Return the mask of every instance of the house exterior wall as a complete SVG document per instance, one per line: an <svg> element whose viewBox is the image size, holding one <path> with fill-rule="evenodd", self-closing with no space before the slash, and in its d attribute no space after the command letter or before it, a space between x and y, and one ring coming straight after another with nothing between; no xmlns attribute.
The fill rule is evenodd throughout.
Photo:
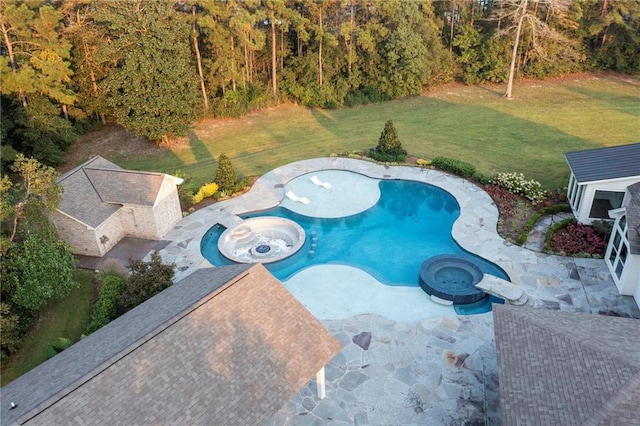
<svg viewBox="0 0 640 426"><path fill-rule="evenodd" d="M166 177L159 192L156 204L154 207L154 213L157 230L159 238L163 238L175 225L179 221L182 219L182 213L176 184Z"/></svg>
<svg viewBox="0 0 640 426"><path fill-rule="evenodd" d="M156 240L160 240L182 217L176 184L165 178L158 195L156 203L153 207L132 205L125 205L121 208L124 227L128 236Z"/></svg>
<svg viewBox="0 0 640 426"><path fill-rule="evenodd" d="M119 212L113 215L106 221L97 228L93 229L57 211L50 215L50 219L56 228L60 237L71 247L72 254L100 257L107 253L124 235L121 223Z"/></svg>
<svg viewBox="0 0 640 426"><path fill-rule="evenodd" d="M640 180L639 176L624 179L596 182L591 182L580 185L578 185L576 181L572 173L569 183L569 191L568 196L574 215L578 222L589 225L594 221L599 219L593 219L589 217L596 191L605 191L626 192L626 188Z"/></svg>
<svg viewBox="0 0 640 426"><path fill-rule="evenodd" d="M626 220L626 208L621 208L612 212L612 218L615 219L605 255L605 261L620 294L633 296L639 308L640 306L640 254L632 254L628 237L629 226Z"/></svg>

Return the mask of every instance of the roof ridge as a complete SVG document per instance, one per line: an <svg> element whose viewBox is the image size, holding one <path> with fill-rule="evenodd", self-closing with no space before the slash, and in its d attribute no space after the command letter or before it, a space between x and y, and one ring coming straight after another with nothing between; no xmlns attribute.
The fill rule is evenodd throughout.
<svg viewBox="0 0 640 426"><path fill-rule="evenodd" d="M255 267L249 266L244 269L238 268L238 272L234 274L219 287L204 295L170 317L161 322L144 334L104 360L99 364L45 399L41 401L17 418L18 423L27 422L75 391L83 385L119 361L137 350L154 337L162 333L172 325L215 297L223 291L250 274ZM121 322L126 320L125 313L111 322L107 326L117 320ZM175 286L181 281L188 279L190 275L169 286L175 291ZM211 267L203 268L194 271L219 269ZM160 292L149 300L164 293Z"/></svg>
<svg viewBox="0 0 640 426"><path fill-rule="evenodd" d="M83 170L83 169L99 159L104 159L102 160L109 161L102 157L98 155L97 155L88 160L81 164L69 170L58 177L57 182L58 183L59 183L66 179L70 177L79 171Z"/></svg>
<svg viewBox="0 0 640 426"><path fill-rule="evenodd" d="M121 173L143 174L144 175L154 175L163 176L167 175L166 173L158 172L141 171L119 168L121 169L115 169L100 167L84 167L84 169L100 171L116 172Z"/></svg>
<svg viewBox="0 0 640 426"><path fill-rule="evenodd" d="M592 415L583 423L583 426L594 426L602 424L613 411L617 409L619 404L631 397L631 392L635 389L640 388L640 366L639 370L623 385L618 389L612 397L605 401L600 405L600 409L594 411Z"/></svg>
<svg viewBox="0 0 640 426"><path fill-rule="evenodd" d="M520 319L533 322L535 326L556 335L561 336L570 341L591 349L597 352L606 354L609 358L613 358L622 363L640 369L640 362L633 359L623 357L616 352L607 350L608 346L597 345L592 343L601 339L587 339L580 337L579 338L564 329L560 330L552 325L541 320L538 316L534 316L533 320L523 313L528 310L531 311L552 312L563 316L570 315L581 315L585 317L600 318L596 321L606 321L608 318L612 322L621 319L635 321L631 318L613 317L581 312L571 312L571 313L560 311L543 309L525 308L513 309L504 307L506 306L501 304L498 310L503 312L516 314Z"/></svg>

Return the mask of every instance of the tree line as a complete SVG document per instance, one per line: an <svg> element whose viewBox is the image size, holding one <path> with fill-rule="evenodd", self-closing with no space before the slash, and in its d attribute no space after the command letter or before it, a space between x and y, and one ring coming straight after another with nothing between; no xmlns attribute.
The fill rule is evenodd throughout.
<svg viewBox="0 0 640 426"><path fill-rule="evenodd" d="M111 121L157 142L188 132L191 123L201 116L234 116L278 102L293 101L307 106L330 107L347 106L419 94L425 87L455 80L471 84L490 81L507 83L506 96L511 96L514 76L543 78L583 70L610 70L625 73L640 72L640 1L589 0L277 0L120 0L0 0L2 133L3 160L11 160L17 151L51 166L61 164L65 151L86 128Z"/></svg>

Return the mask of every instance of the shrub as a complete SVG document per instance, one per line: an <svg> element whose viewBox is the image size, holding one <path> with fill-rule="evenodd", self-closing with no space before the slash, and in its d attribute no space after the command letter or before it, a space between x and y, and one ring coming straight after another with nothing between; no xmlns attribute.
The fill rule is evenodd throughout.
<svg viewBox="0 0 640 426"><path fill-rule="evenodd" d="M476 171L475 166L469 163L459 160L446 157L435 157L432 161L432 166L442 170L448 171L452 173L465 178L469 178L473 176Z"/></svg>
<svg viewBox="0 0 640 426"><path fill-rule="evenodd" d="M491 183L492 179L492 177L488 176L476 171L472 174L471 178L476 182L482 185L486 185Z"/></svg>
<svg viewBox="0 0 640 426"><path fill-rule="evenodd" d="M568 254L585 254L602 256L607 245L605 241L599 236L595 232L592 227L578 223L570 223L563 229L558 230L551 238L551 248L554 252L558 252Z"/></svg>
<svg viewBox="0 0 640 426"><path fill-rule="evenodd" d="M499 173L492 179L491 183L492 183L506 189L515 194L519 194L530 200L535 205L541 203L546 198L547 194L545 190L543 190L541 184L534 180L526 180L522 173Z"/></svg>
<svg viewBox="0 0 640 426"><path fill-rule="evenodd" d="M378 144L375 149L371 152L372 157L379 161L392 162L404 162L407 152L403 148L392 120L388 120L385 124L385 126L379 138Z"/></svg>
<svg viewBox="0 0 640 426"><path fill-rule="evenodd" d="M430 160L427 160L419 158L416 160L416 164L419 166L423 167L427 167L432 164Z"/></svg>
<svg viewBox="0 0 640 426"><path fill-rule="evenodd" d="M206 184L199 188L198 192L192 197L191 202L193 204L197 204L206 198L213 196L218 190L218 186L215 182L211 182Z"/></svg>
<svg viewBox="0 0 640 426"><path fill-rule="evenodd" d="M0 359L3 359L7 356L15 351L19 346L21 338L20 331L20 317L11 311L11 306L3 302L0 305Z"/></svg>
<svg viewBox="0 0 640 426"><path fill-rule="evenodd" d="M130 259L128 267L130 271L130 275L127 280L125 289L120 294L117 298L118 314L122 314L133 308L143 302L170 286L175 272L175 264L163 264L159 253L156 251L151 254L151 260L147 262L137 259Z"/></svg>
<svg viewBox="0 0 640 426"><path fill-rule="evenodd" d="M117 272L113 271L105 271L99 275L98 279L101 284L100 288L99 297L94 305L90 323L86 326L85 333L87 335L99 329L114 319L118 316L117 301L118 296L123 292L126 287L126 278Z"/></svg>
<svg viewBox="0 0 640 426"><path fill-rule="evenodd" d="M236 182L237 178L236 173L230 160L223 152L218 159L218 167L215 174L214 182L218 184L220 191L228 191L232 190Z"/></svg>
<svg viewBox="0 0 640 426"><path fill-rule="evenodd" d="M500 214L506 218L513 217L515 212L516 207L516 203L515 196L510 192L505 189L500 187L496 185L487 185L484 190L489 194L500 210Z"/></svg>

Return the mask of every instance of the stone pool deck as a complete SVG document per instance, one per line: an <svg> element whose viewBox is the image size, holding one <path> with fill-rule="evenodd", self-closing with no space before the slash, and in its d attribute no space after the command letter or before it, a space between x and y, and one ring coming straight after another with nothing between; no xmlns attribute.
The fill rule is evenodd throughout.
<svg viewBox="0 0 640 426"><path fill-rule="evenodd" d="M496 359L491 313L471 316L458 316L453 312L400 321L385 317L385 305L393 305L393 300L384 299L371 306L370 312L337 319L322 316L310 309L346 347L327 366L327 396L323 401L316 400L313 381L305 387L271 420L273 425L296 424L394 424L458 425L463 424L500 424ZM407 166L388 166L347 158L321 158L297 162L276 169L262 176L247 194L209 206L184 218L165 238L171 242L160 251L164 261L178 264L177 280L209 264L200 254L200 241L213 224L235 222L235 215L277 206L284 198L286 185L299 176L324 170L347 170L377 179L407 179L435 185L453 194L461 207L461 215L454 225L452 235L462 247L499 265L528 296L527 305L535 308L614 315L640 318L640 313L632 297L619 295L603 260L550 256L508 243L496 233L498 211L491 199L482 189L463 179L434 170ZM353 302L368 301L366 293Z"/></svg>

